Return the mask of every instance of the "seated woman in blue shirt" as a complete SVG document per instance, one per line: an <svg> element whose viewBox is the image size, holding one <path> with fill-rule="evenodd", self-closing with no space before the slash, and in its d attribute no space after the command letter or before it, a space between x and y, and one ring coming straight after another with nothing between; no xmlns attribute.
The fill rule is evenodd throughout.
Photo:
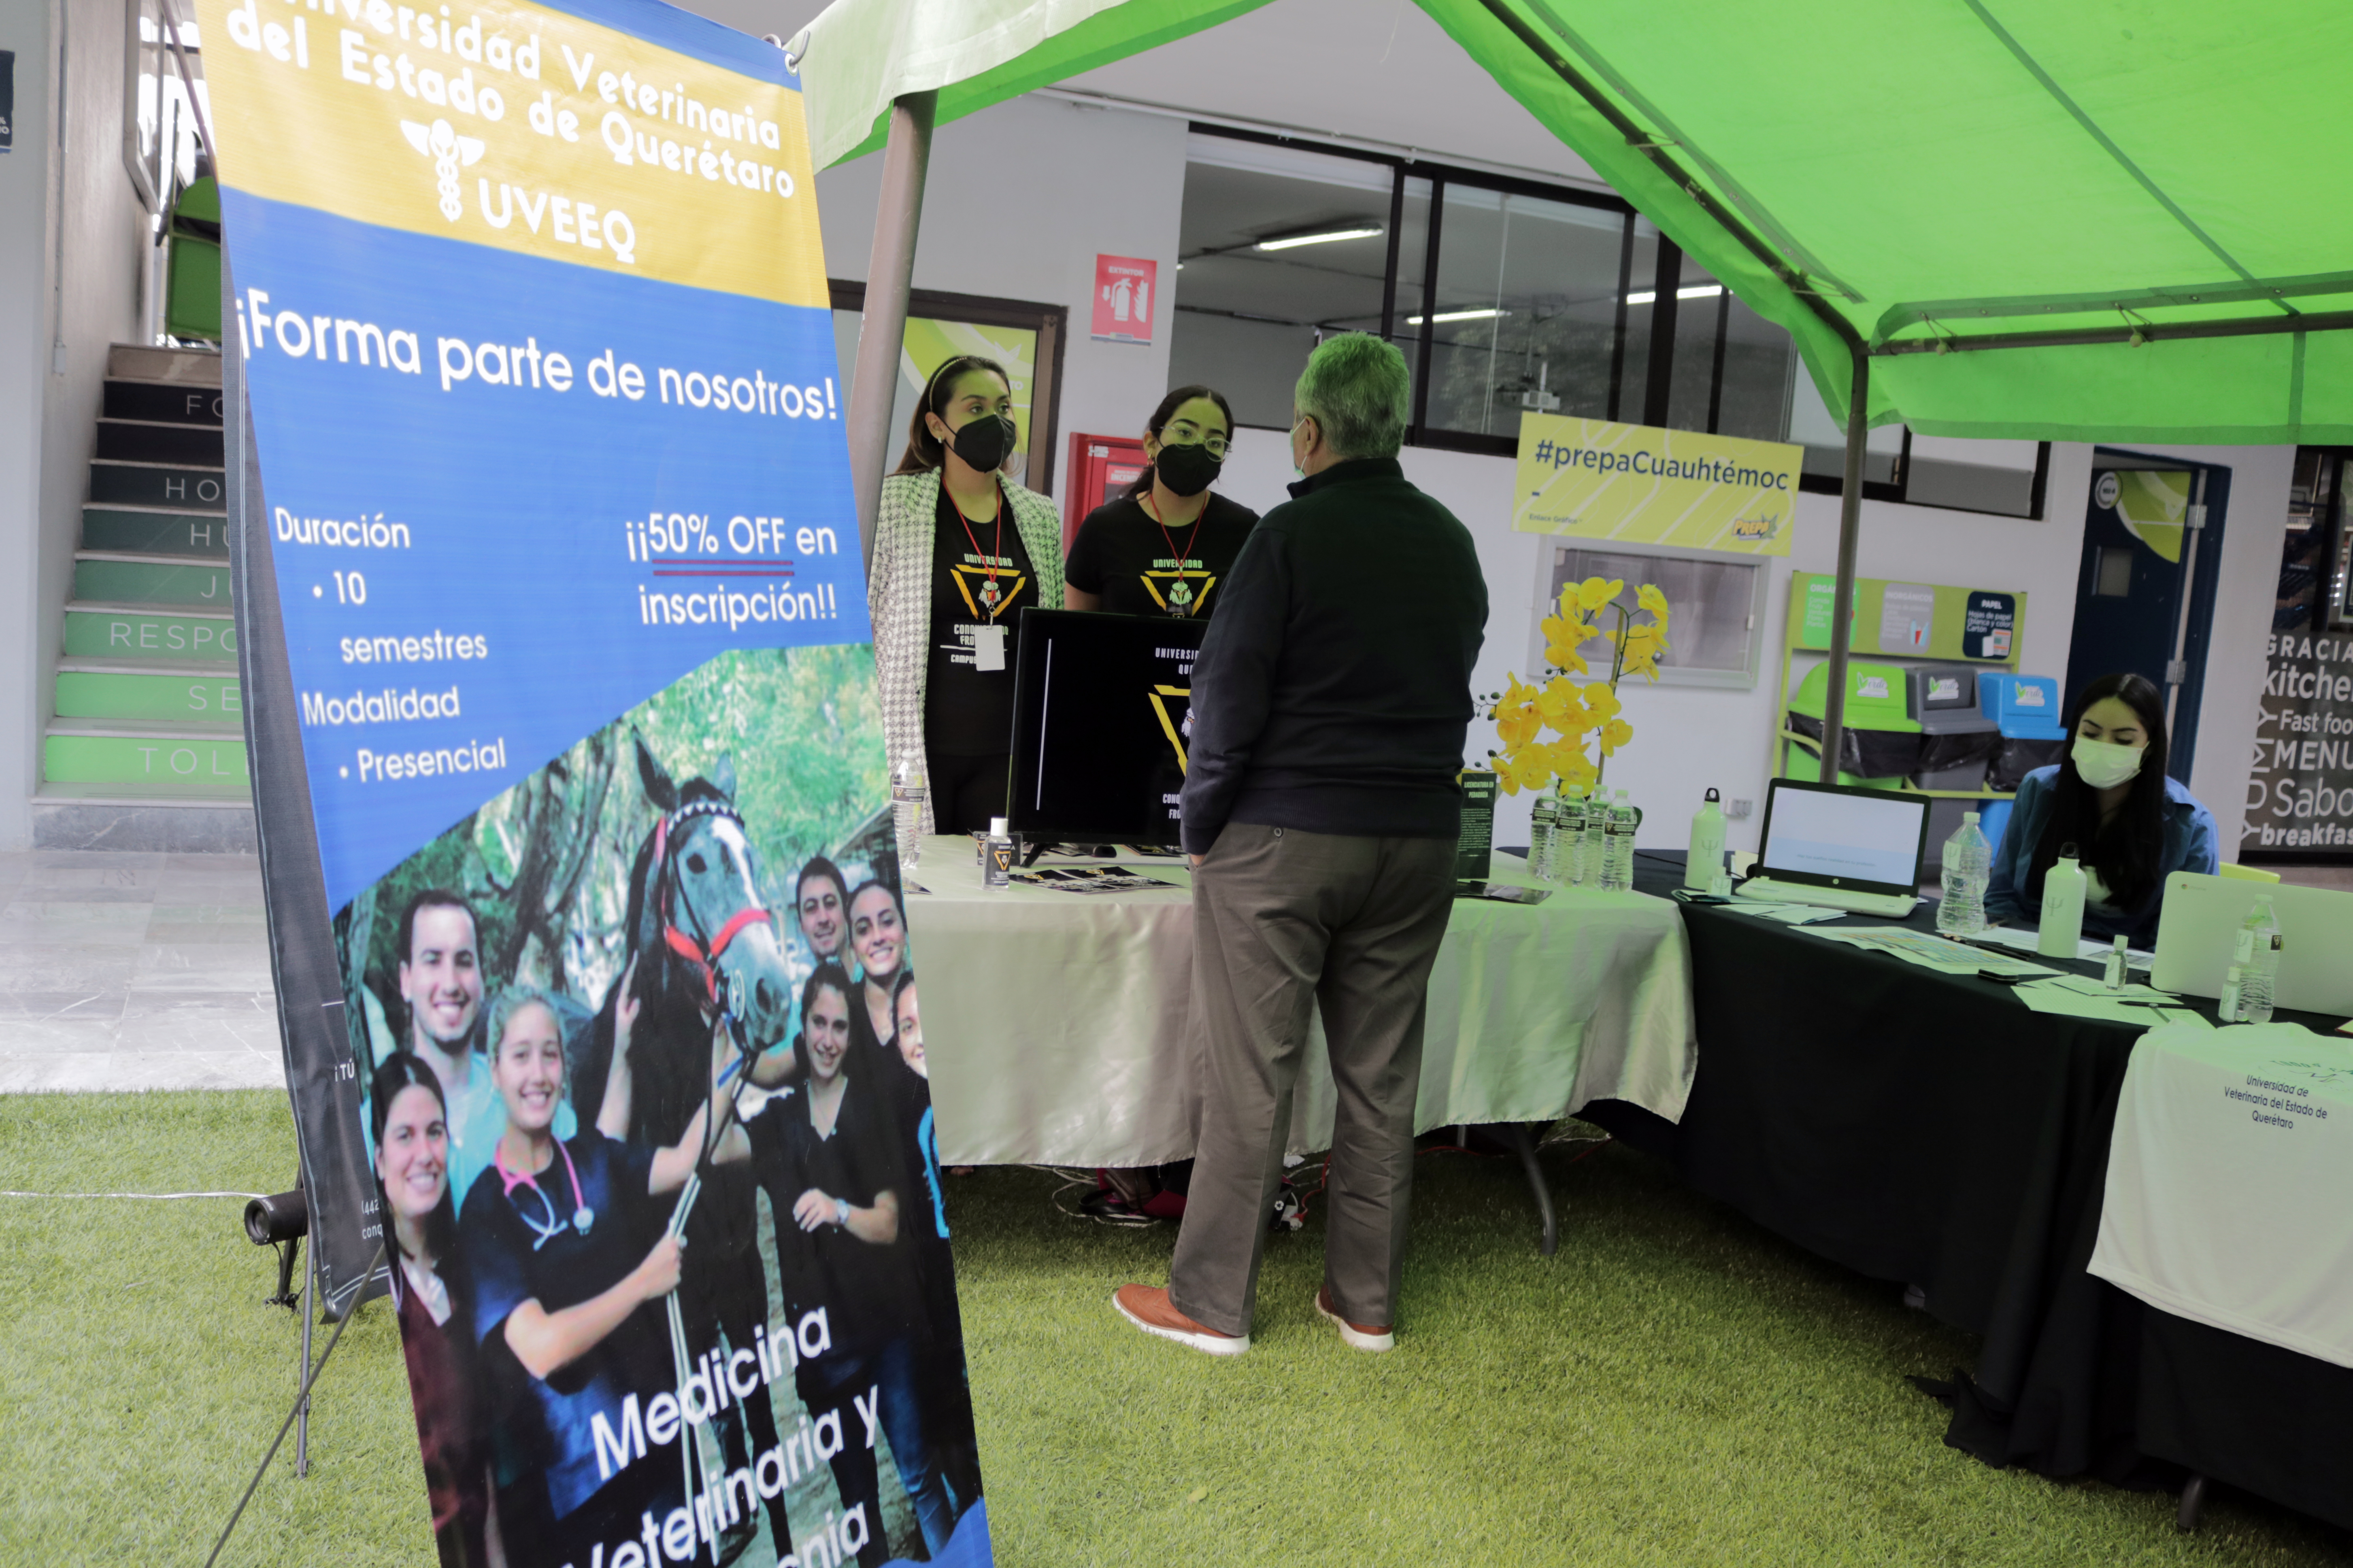
<svg viewBox="0 0 2353 1568"><path fill-rule="evenodd" d="M2125 933L2135 947L2153 947L2165 879L2179 870L2214 874L2220 864L2215 817L2187 789L2168 775L2164 700L2158 688L2139 675L2123 672L2094 679L2079 696L2069 753L2061 763L2031 772L2021 783L2002 839L1994 852L1985 906L1989 921L2031 923L2041 916L2042 878L2064 847L2073 846L2087 879L2084 935L2100 939Z"/></svg>

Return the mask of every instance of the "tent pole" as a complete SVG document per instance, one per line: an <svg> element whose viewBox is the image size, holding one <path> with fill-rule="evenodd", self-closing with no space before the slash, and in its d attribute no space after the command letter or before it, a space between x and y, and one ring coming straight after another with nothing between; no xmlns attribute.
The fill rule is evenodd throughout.
<svg viewBox="0 0 2353 1568"><path fill-rule="evenodd" d="M871 577L881 480L890 457L890 431L937 100L935 89L898 98L892 106L848 415L848 441L864 562Z"/></svg>
<svg viewBox="0 0 2353 1568"><path fill-rule="evenodd" d="M1831 609L1831 639L1819 779L1825 784L1835 784L1841 748L1857 563L1864 454L1868 430L1868 355L1859 344L1852 349L1852 373L1847 424L1835 591Z"/></svg>

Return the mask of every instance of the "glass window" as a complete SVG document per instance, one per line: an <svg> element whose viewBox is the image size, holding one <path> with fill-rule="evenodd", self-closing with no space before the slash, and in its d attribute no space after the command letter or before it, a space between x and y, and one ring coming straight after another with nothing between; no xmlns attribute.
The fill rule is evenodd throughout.
<svg viewBox="0 0 2353 1568"><path fill-rule="evenodd" d="M2035 484L2042 444L2034 441L1972 439L1930 437L1913 433L1905 457L1904 482L1905 500L1911 503L2023 517L2033 515Z"/></svg>
<svg viewBox="0 0 2353 1568"><path fill-rule="evenodd" d="M1432 429L1516 438L1523 410L1600 418L1608 416L1625 215L1619 211L1449 183L1442 189L1438 275L1430 316L1428 404L1422 424ZM1420 327L1419 308L1407 315L1406 325Z"/></svg>
<svg viewBox="0 0 2353 1568"><path fill-rule="evenodd" d="M1670 605L1669 650L1658 662L1662 684L1752 687L1757 679L1760 600L1765 573L1757 561L1614 551L1561 545L1554 547L1546 598L1537 616L1550 614L1563 586L1596 576L1623 580L1625 586L1617 603L1632 612L1639 585L1655 584ZM1605 675L1615 650L1609 642L1598 637L1580 650L1596 676ZM1605 630L1615 627L1615 611L1605 610L1596 620ZM1533 662L1541 667L1544 638L1537 630Z"/></svg>
<svg viewBox="0 0 2353 1568"><path fill-rule="evenodd" d="M1201 382L1227 395L1239 423L1283 429L1289 426L1292 393L1309 352L1327 331L1381 331L1397 174L1390 164L1196 132L1189 137L1170 350L1171 384Z"/></svg>

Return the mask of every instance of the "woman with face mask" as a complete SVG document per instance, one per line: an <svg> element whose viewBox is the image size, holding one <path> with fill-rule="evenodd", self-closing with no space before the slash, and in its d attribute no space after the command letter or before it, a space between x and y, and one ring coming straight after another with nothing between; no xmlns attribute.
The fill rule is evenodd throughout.
<svg viewBox="0 0 2353 1568"><path fill-rule="evenodd" d="M2021 783L2003 837L1994 854L1985 906L1989 921L2031 922L2040 918L2043 876L2063 851L2076 855L2087 878L2084 933L2100 939L2125 933L2134 947L2153 947L2165 879L2179 870L2214 874L2219 867L2218 828L2211 813L2168 773L2164 699L2153 682L2126 672L2095 679L2079 695L2069 752L2061 763L2031 772Z"/></svg>
<svg viewBox="0 0 2353 1568"><path fill-rule="evenodd" d="M1211 615L1216 586L1226 577L1258 514L1210 490L1227 455L1232 429L1231 411L1222 394L1198 384L1177 387L1162 399L1147 424L1144 445L1151 464L1126 494L1089 513L1074 538L1066 566L1068 607L1126 615L1204 618Z"/></svg>
<svg viewBox="0 0 2353 1568"><path fill-rule="evenodd" d="M1002 470L1016 453L1009 376L997 362L970 355L949 359L932 375L918 404L902 461L881 487L869 595L888 760L894 777L906 767L927 777L926 831L984 831L1006 808L1019 616L1023 607L1061 608L1063 602L1059 518L1052 502L1006 478Z"/></svg>

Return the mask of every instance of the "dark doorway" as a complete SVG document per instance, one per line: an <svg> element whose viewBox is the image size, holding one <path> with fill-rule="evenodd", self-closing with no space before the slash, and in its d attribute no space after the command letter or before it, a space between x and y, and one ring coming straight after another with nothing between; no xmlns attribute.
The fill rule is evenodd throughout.
<svg viewBox="0 0 2353 1568"><path fill-rule="evenodd" d="M2069 701L2093 679L2119 670L2142 674L2167 694L2169 774L2186 784L2193 760L2230 475L2225 468L2100 448L2095 450L2084 526L2074 622L2063 694Z"/></svg>

